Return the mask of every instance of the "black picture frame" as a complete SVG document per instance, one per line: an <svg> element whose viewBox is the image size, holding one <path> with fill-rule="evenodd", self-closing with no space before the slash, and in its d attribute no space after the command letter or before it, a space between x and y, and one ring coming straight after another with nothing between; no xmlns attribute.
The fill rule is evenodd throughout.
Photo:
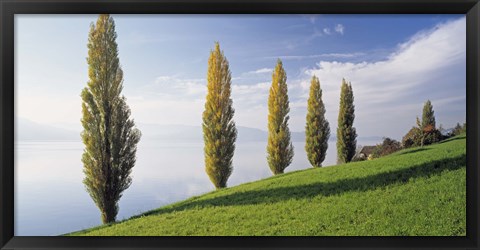
<svg viewBox="0 0 480 250"><path fill-rule="evenodd" d="M93 0L0 0L0 48L1 52L0 71L0 132L0 245L1 249L213 249L339 249L372 248L395 249L401 248L416 249L479 249L479 206L480 198L479 185L480 177L478 169L479 163L479 114L480 30L480 5L478 0L242 0ZM467 169L467 237L18 237L14 237L14 71L14 14L97 14L99 13L122 14L273 14L295 13L300 14L416 14L466 14L467 42L466 72L467 80Z"/></svg>

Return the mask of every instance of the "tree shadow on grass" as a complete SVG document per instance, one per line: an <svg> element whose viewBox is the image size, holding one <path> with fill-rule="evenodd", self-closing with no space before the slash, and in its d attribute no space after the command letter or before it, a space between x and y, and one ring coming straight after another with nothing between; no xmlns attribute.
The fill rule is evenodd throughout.
<svg viewBox="0 0 480 250"><path fill-rule="evenodd" d="M136 218L154 214L158 215L175 211L180 211L195 208L221 206L252 205L259 204L269 204L283 201L291 199L297 199L312 198L319 195L327 196L338 195L348 192L357 191L362 192L388 186L394 184L407 182L412 178L428 177L433 175L437 175L446 170L454 170L462 168L466 165L466 154L462 154L461 156L439 160L402 169L359 178L345 179L334 182L320 182L304 185L247 191L203 200L190 200L185 202L185 204L179 204L173 207L165 208L148 212L131 218Z"/></svg>
<svg viewBox="0 0 480 250"><path fill-rule="evenodd" d="M458 140L465 140L466 136L459 136L457 137L449 138L439 142L439 144L440 144L453 141Z"/></svg>
<svg viewBox="0 0 480 250"><path fill-rule="evenodd" d="M414 153L425 151L430 150L430 148L418 148L413 150L400 153L397 155L402 155Z"/></svg>

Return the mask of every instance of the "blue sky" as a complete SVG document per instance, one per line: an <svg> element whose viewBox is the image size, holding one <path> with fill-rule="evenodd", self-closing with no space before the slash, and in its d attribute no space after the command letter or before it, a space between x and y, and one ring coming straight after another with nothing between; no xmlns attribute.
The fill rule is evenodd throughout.
<svg viewBox="0 0 480 250"><path fill-rule="evenodd" d="M173 124L200 125L205 100L207 59L215 41L219 42L230 64L233 80L232 96L236 112L234 119L238 125L266 130L268 90L272 71L278 58L282 59L287 73L291 108L291 131L304 131L309 82L313 73L319 77L327 110L327 115L333 135L337 122L341 78L352 82L356 108L355 126L359 136L387 136L399 139L415 124L415 117L421 113L423 103L430 98L436 113L437 123L447 128L465 120L466 101L465 70L465 19L463 15L162 15L113 15L116 23L120 60L124 73L124 94L132 110L132 116L138 124ZM80 93L87 81L86 47L90 23L96 21L97 15L15 15L16 116L40 123L80 131L81 104Z"/></svg>

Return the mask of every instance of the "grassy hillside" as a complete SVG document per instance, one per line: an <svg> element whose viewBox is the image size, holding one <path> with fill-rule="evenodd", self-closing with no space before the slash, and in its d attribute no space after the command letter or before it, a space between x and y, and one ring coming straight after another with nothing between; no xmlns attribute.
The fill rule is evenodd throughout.
<svg viewBox="0 0 480 250"><path fill-rule="evenodd" d="M348 236L366 235L466 235L466 145L465 136L459 136L435 145L405 150L376 160L352 163L330 167L292 172L258 181L213 192L154 210L122 222L74 233L72 235L100 236L107 235L334 235Z"/></svg>

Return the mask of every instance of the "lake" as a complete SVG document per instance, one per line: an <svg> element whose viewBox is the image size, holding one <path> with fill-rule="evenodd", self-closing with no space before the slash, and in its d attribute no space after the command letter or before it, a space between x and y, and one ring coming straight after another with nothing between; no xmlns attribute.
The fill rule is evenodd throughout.
<svg viewBox="0 0 480 250"><path fill-rule="evenodd" d="M82 182L83 176L81 158L84 146L80 141L17 141L15 145L15 236L39 236L58 235L101 225L100 213L88 194ZM132 173L133 183L124 193L119 203L120 208L117 220L125 219L137 214L177 201L215 190L204 170L203 143L180 142L168 142L150 139L142 139L138 145L137 161ZM266 160L266 142L245 142L237 143L233 163L234 170L228 181L228 187L272 176ZM310 168L304 148L304 142L294 142L295 154L292 164L287 168L286 172ZM336 161L336 143L331 140L323 166L334 165ZM358 145L373 145L380 142L371 140L365 141L359 140Z"/></svg>

